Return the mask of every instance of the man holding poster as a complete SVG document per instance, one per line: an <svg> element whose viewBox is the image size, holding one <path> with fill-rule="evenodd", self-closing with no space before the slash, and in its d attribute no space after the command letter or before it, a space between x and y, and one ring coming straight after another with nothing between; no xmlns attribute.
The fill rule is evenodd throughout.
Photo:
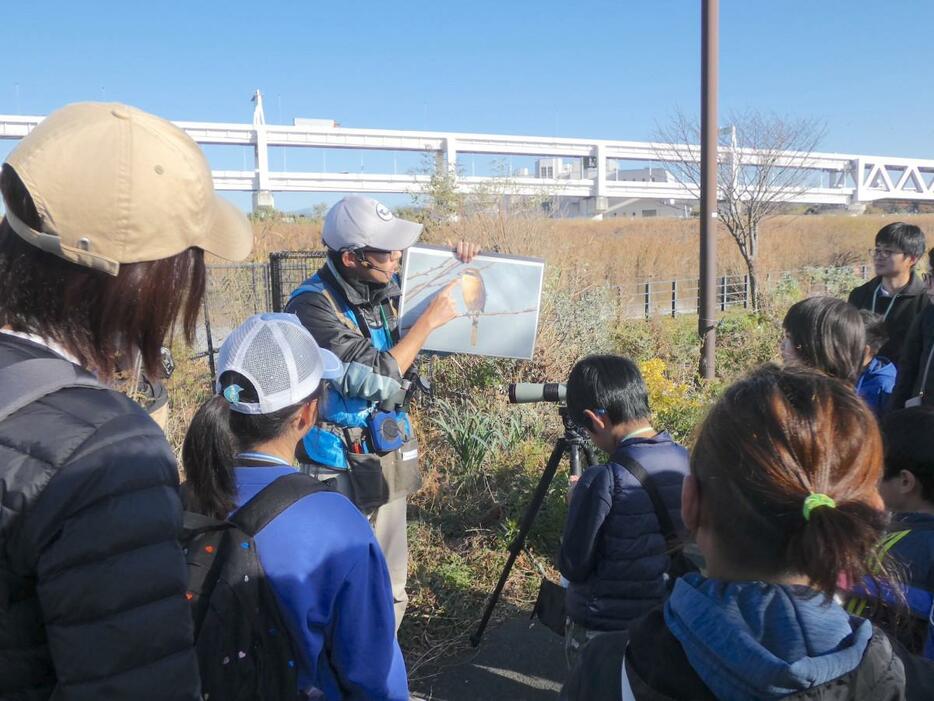
<svg viewBox="0 0 934 701"><path fill-rule="evenodd" d="M406 409L414 377L413 364L429 335L459 315L452 294L456 282L451 282L434 297L403 337L399 335L398 312L400 289L397 275L403 251L417 242L423 225L396 218L385 205L367 197L347 196L332 207L326 215L322 235L328 259L321 269L293 292L285 311L296 314L321 347L335 353L344 364L344 378L331 384L319 407L320 422L299 445L298 456L306 472L322 479L336 479L340 489L369 516L388 565L393 589L397 630L408 602L405 586L407 576L406 496L419 488L418 450ZM460 242L455 249L457 259L468 263L477 253L476 245Z"/></svg>

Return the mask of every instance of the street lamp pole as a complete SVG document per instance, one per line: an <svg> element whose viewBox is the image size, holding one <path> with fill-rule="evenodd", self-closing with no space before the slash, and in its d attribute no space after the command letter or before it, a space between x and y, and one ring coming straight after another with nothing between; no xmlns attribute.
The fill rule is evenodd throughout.
<svg viewBox="0 0 934 701"><path fill-rule="evenodd" d="M700 291L699 332L702 342L700 373L702 378L712 380L715 376L716 316L716 259L717 161L718 127L717 122L718 84L718 34L719 0L702 0L701 78L701 165L700 214Z"/></svg>

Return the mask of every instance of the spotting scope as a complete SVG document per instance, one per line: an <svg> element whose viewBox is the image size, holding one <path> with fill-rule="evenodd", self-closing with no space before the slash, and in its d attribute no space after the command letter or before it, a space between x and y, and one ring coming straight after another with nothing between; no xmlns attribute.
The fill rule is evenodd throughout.
<svg viewBox="0 0 934 701"><path fill-rule="evenodd" d="M549 402L564 403L566 399L566 385L559 383L514 383L509 385L508 394L510 403L524 403Z"/></svg>

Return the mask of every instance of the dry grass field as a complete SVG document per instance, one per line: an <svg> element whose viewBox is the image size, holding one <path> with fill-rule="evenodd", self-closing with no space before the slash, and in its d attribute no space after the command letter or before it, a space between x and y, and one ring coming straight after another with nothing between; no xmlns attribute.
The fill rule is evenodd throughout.
<svg viewBox="0 0 934 701"><path fill-rule="evenodd" d="M423 240L432 244L465 239L479 243L491 251L544 257L551 268L574 277L585 272L595 283L612 285L643 277L673 278L697 275L698 223L696 219L634 219L605 221L540 219L524 217L505 218L494 215L475 215L454 223L427 227ZM900 220L909 221L934 234L934 214L849 216L840 215L786 215L766 221L762 227L760 251L763 272L791 270L807 266L842 265L865 262L875 234L884 224ZM294 222L267 220L254 222L256 238L255 260L265 260L270 252L280 250L297 250L320 247L320 222L300 219ZM735 245L725 232L719 236L719 274L743 273L744 266Z"/></svg>

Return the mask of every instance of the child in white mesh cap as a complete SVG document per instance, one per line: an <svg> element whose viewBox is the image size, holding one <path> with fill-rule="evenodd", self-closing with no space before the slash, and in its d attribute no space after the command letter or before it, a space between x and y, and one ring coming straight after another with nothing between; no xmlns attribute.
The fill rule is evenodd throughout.
<svg viewBox="0 0 934 701"><path fill-rule="evenodd" d="M291 638L298 668L298 691L327 698L408 699L406 672L395 634L392 593L385 561L367 520L347 498L333 491L300 494L254 536L257 554ZM324 380L339 378L343 369L337 357L321 348L293 314L254 315L229 335L219 351L214 396L201 406L192 421L183 445L183 461L188 480L185 489L189 509L214 518L227 518L283 476L294 482L298 471L292 465L296 445L315 423ZM206 653L199 648L199 660Z"/></svg>

